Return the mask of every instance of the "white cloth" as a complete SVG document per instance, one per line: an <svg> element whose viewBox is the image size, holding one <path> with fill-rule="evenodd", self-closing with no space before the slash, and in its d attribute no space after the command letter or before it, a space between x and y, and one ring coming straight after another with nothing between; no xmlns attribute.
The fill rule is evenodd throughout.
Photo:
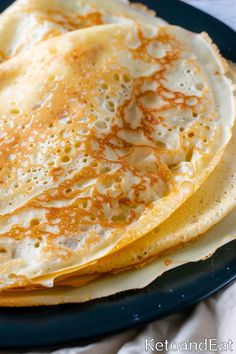
<svg viewBox="0 0 236 354"><path fill-rule="evenodd" d="M189 4L199 8L208 13L219 19L236 30L236 0L182 0L185 2Z"/></svg>
<svg viewBox="0 0 236 354"><path fill-rule="evenodd" d="M236 353L236 281L234 284L219 292L217 294L202 302L190 310L173 315L148 325L141 330L132 330L122 334L108 338L100 342L83 347L62 349L54 351L38 351L27 354L37 354L41 353L48 354L135 354L152 353L153 346L158 342L164 343L168 340L167 350L160 351L167 354L182 353L176 350L176 346L171 349L171 344L192 341L200 343L206 339L212 339L213 350L218 346L220 341L224 341L228 346L221 349L228 349L228 351L219 350L210 352L209 342L207 342L208 350L204 351L200 349L194 350L194 344L189 350L185 350L185 353L198 354L202 352L209 354L213 352L220 353ZM236 30L236 0L186 0L184 1L196 6L217 17ZM215 340L217 338L218 345ZM230 340L234 343L229 342Z"/></svg>

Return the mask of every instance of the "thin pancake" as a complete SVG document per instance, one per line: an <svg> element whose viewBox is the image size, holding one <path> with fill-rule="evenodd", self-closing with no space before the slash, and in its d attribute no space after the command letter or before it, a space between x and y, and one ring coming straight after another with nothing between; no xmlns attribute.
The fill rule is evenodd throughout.
<svg viewBox="0 0 236 354"><path fill-rule="evenodd" d="M236 126L234 126L232 138L223 155L219 163L211 174L194 195L189 198L183 205L164 222L150 233L130 245L87 266L77 272L56 276L49 275L46 277L35 279L34 282L44 282L45 285L53 284L55 278L58 284L67 277L69 283L71 279L82 274L102 273L123 271L124 269L141 266L165 253L169 252L185 243L193 240L201 235L203 235L214 225L222 220L236 205ZM236 88L236 71L234 63L229 63L230 67L230 75Z"/></svg>
<svg viewBox="0 0 236 354"><path fill-rule="evenodd" d="M189 245L186 245L181 249L172 253L169 257L164 256L140 269L135 269L114 275L110 274L100 278L91 283L80 288L70 288L66 287L54 288L43 290L22 292L16 291L8 291L0 293L0 306L8 306L12 307L19 306L28 306L55 305L65 303L79 303L106 296L132 289L139 289L146 286L163 273L169 270L186 263L193 262L209 257L221 246L230 241L236 239L236 227L235 223L236 217L236 209L234 209L226 218L206 233L205 237L200 239Z"/></svg>
<svg viewBox="0 0 236 354"><path fill-rule="evenodd" d="M68 277L84 274L97 273L104 273L117 271L134 266L140 266L140 263L145 264L145 261L149 262L150 258L157 257L165 251L170 251L181 245L194 239L200 235L205 237L205 233L215 224L221 221L230 211L236 207L236 126L230 143L227 147L220 162L212 173L196 192L174 213L163 223L151 232L128 246L91 264L74 274L68 274ZM52 276L43 279L45 283L52 281ZM34 279L36 283L42 281L39 279ZM60 283L60 277L56 280Z"/></svg>
<svg viewBox="0 0 236 354"><path fill-rule="evenodd" d="M157 26L164 24L163 20L155 18L155 13L147 9L143 6L134 6L125 1L113 0L106 1L102 0L29 0L18 0L11 5L0 17L0 61L6 60L27 49L31 48L35 45L47 39L72 31L83 28L104 24L131 23L135 21L142 21Z"/></svg>
<svg viewBox="0 0 236 354"><path fill-rule="evenodd" d="M107 254L116 251L141 237L165 220L172 213L199 187L215 167L229 141L234 120L234 99L232 82L227 76L228 68L206 36L194 34L172 26L159 28L143 25L106 25L69 33L47 41L1 64L0 70L1 84L0 106L2 131L1 160L2 165L0 197L2 261L1 274L2 287L21 285L25 277L29 279L56 271L70 271Z"/></svg>

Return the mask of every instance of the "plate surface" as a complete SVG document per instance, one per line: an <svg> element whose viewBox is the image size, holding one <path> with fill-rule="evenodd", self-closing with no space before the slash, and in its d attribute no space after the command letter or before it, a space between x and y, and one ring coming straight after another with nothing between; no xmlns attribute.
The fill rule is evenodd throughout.
<svg viewBox="0 0 236 354"><path fill-rule="evenodd" d="M188 307L198 302L212 294L236 278L236 240L220 249L208 260L195 263L191 263L172 270L166 273L144 289L136 291L131 291L83 304L63 305L54 307L9 309L5 308L0 309L0 349L30 348L54 346L68 346L74 344L82 344L94 341L111 334L146 324L151 321L161 318ZM235 32L224 24L199 10L177 0L158 0L156 4L151 0L142 0L143 3L157 11L159 16L174 24L180 25L190 30L197 32L205 31L209 33L220 49L221 53L228 59L236 62L236 49ZM13 1L1 0L0 11L10 5Z"/></svg>

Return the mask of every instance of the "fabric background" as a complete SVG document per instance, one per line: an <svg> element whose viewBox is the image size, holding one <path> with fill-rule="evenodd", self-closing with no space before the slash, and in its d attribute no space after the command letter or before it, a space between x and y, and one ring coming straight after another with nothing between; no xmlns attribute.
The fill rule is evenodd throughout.
<svg viewBox="0 0 236 354"><path fill-rule="evenodd" d="M142 354L146 352L151 353L152 351L149 346L149 351L145 351L145 339L149 340L153 338L155 342L161 341L164 343L166 339L171 343L175 342L192 341L196 341L200 342L207 338L216 338L220 341L224 341L233 340L232 353L236 353L236 282L193 308L184 312L176 314L162 320L157 321L139 330L132 330L122 334L108 338L98 343L93 344L84 347L70 348L51 351L35 351L27 354L40 354L38 353L52 354ZM184 1L202 9L220 19L227 24L236 30L236 0L186 0ZM175 354L181 351L164 351L161 353ZM199 354L199 351L185 351L185 353ZM215 353L227 353L220 350ZM203 351L207 354L211 351Z"/></svg>
<svg viewBox="0 0 236 354"><path fill-rule="evenodd" d="M199 8L208 13L214 16L222 21L236 30L236 0L182 0L185 2Z"/></svg>

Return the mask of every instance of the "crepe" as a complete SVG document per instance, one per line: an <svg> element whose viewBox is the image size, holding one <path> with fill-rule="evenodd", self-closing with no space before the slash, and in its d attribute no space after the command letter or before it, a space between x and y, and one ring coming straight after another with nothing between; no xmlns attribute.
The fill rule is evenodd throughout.
<svg viewBox="0 0 236 354"><path fill-rule="evenodd" d="M236 227L235 223L236 217L236 209L234 209L227 217L205 234L205 236L192 243L183 245L184 247L167 256L160 257L156 260L140 269L134 269L116 274L108 274L86 285L79 288L67 287L56 287L42 290L21 292L19 291L8 291L0 293L0 306L10 306L8 307L25 306L54 305L65 303L79 303L99 298L105 297L132 289L139 289L143 288L149 284L159 276L169 270L184 264L197 261L208 258L214 253L216 249L231 241L236 239Z"/></svg>
<svg viewBox="0 0 236 354"><path fill-rule="evenodd" d="M37 277L59 271L61 275L76 269L111 252L115 252L145 235L172 214L203 182L215 167L230 139L235 116L234 107L233 85L228 75L228 67L206 35L197 35L173 26L156 27L143 24L126 25L106 25L72 32L49 40L2 63L0 68L1 86L0 102L2 143L0 147L2 168L1 173L0 205L1 245L1 288L23 286Z"/></svg>
<svg viewBox="0 0 236 354"><path fill-rule="evenodd" d="M234 127L232 138L223 155L220 162L216 167L212 173L196 192L175 212L163 223L158 227L137 241L124 248L119 251L104 257L100 260L91 264L76 272L61 276L60 273L33 280L37 283L42 281L47 286L52 286L56 278L56 284L62 284L74 286L74 281L85 275L93 274L95 276L110 272L119 272L134 267L138 268L153 260L155 258L160 258L164 252L165 255L182 246L187 242L192 241L200 236L205 237L205 233L214 225L221 221L229 213L236 207L236 127ZM231 64L232 79L236 82L234 72L234 68ZM203 251L200 248L199 252Z"/></svg>
<svg viewBox="0 0 236 354"><path fill-rule="evenodd" d="M98 273L117 272L132 267L139 267L144 265L155 257L159 257L164 253L175 250L187 242L192 241L200 236L205 237L205 233L213 226L226 217L236 206L236 125L231 140L224 153L221 160L212 173L196 192L177 210L164 222L155 229L135 242L113 254L104 257L100 260L89 265L76 273L69 274L70 278L76 276L85 274ZM44 278L44 284L52 284L53 277ZM62 278L64 283L64 278L60 276L57 280L58 284ZM36 283L41 279L34 279Z"/></svg>
<svg viewBox="0 0 236 354"><path fill-rule="evenodd" d="M158 26L165 23L162 19L156 18L154 11L148 10L144 5L138 4L131 4L127 1L115 0L103 1L105 0L39 0L18 0L3 13L0 17L0 62L12 57L24 50L31 48L35 45L45 40L62 34L68 32L83 28L105 24L131 24L135 21L139 21Z"/></svg>

